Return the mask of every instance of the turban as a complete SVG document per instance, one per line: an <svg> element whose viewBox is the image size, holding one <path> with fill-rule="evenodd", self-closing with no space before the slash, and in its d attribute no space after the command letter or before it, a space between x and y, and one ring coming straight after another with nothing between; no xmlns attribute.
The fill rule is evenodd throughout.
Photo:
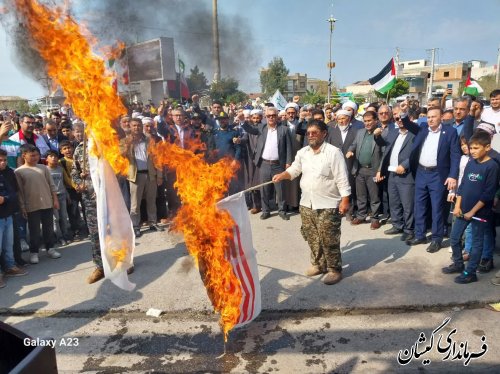
<svg viewBox="0 0 500 374"><path fill-rule="evenodd" d="M136 111L133 112L131 117L133 118L137 118L141 115L140 112Z"/></svg>
<svg viewBox="0 0 500 374"><path fill-rule="evenodd" d="M477 127L477 128L486 132L491 136L493 136L494 135L496 131L495 126L492 125L488 123L482 122Z"/></svg>
<svg viewBox="0 0 500 374"><path fill-rule="evenodd" d="M249 116L251 114L251 110L250 109L247 109L243 110L244 117L245 116Z"/></svg>
<svg viewBox="0 0 500 374"><path fill-rule="evenodd" d="M150 123L154 123L153 119L150 117L143 117L142 119L142 123L145 124L149 122Z"/></svg>
<svg viewBox="0 0 500 374"><path fill-rule="evenodd" d="M347 101L342 105L342 109L351 108L352 108L354 112L356 112L358 108L357 104L356 103L351 101Z"/></svg>
<svg viewBox="0 0 500 374"><path fill-rule="evenodd" d="M351 117L351 112L348 111L344 109L340 109L342 110L338 110L336 113L337 116L341 116L342 115L346 116Z"/></svg>
<svg viewBox="0 0 500 374"><path fill-rule="evenodd" d="M263 114L262 110L258 109L254 109L252 110L251 110L250 114L253 115L258 115L262 116Z"/></svg>
<svg viewBox="0 0 500 374"><path fill-rule="evenodd" d="M285 111L290 108L296 109L294 110L297 112L299 111L299 107L298 104L292 102L288 102L290 103L287 103L285 107Z"/></svg>

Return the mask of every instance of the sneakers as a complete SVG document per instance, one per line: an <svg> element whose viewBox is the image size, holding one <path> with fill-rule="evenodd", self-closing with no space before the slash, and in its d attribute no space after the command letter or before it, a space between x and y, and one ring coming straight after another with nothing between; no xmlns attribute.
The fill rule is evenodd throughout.
<svg viewBox="0 0 500 374"><path fill-rule="evenodd" d="M38 264L39 262L39 258L37 253L34 253L30 254L30 263L33 264Z"/></svg>
<svg viewBox="0 0 500 374"><path fill-rule="evenodd" d="M448 266L443 268L442 269L442 273L447 274L460 273L464 270L464 266L462 264L461 266L454 263L453 263Z"/></svg>
<svg viewBox="0 0 500 374"><path fill-rule="evenodd" d="M25 252L29 250L29 246L25 239L22 239L20 241L21 249L24 253Z"/></svg>
<svg viewBox="0 0 500 374"><path fill-rule="evenodd" d="M467 271L463 271L462 274L455 278L455 283L462 284L466 284L470 283L475 282L477 281L477 277L475 273L468 273Z"/></svg>
<svg viewBox="0 0 500 374"><path fill-rule="evenodd" d="M491 271L494 268L493 259L481 259L480 263L478 267L478 272L481 273L487 273Z"/></svg>
<svg viewBox="0 0 500 374"><path fill-rule="evenodd" d="M88 284L92 284L104 278L104 270L101 268L95 268L91 275L87 278L87 282Z"/></svg>
<svg viewBox="0 0 500 374"><path fill-rule="evenodd" d="M305 275L310 277L326 273L326 271L321 269L317 266L311 266L310 268L306 270Z"/></svg>
<svg viewBox="0 0 500 374"><path fill-rule="evenodd" d="M28 273L27 271L16 266L15 266L5 271L5 276L10 277L15 277L27 275Z"/></svg>
<svg viewBox="0 0 500 374"><path fill-rule="evenodd" d="M337 283L341 281L342 279L342 273L341 273L337 271L329 271L325 277L323 279L323 283L327 285L332 285Z"/></svg>
<svg viewBox="0 0 500 374"><path fill-rule="evenodd" d="M3 275L1 273L0 276L0 289L5 287L6 285L3 279Z"/></svg>
<svg viewBox="0 0 500 374"><path fill-rule="evenodd" d="M53 259L57 259L61 257L61 254L54 249L52 248L48 250L47 253L48 256Z"/></svg>

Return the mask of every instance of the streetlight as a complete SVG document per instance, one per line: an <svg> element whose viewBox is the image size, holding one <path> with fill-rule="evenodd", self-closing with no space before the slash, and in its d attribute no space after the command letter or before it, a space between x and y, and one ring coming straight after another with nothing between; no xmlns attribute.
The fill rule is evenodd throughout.
<svg viewBox="0 0 500 374"><path fill-rule="evenodd" d="M331 99L332 85L332 70L335 66L335 64L332 60L332 37L333 35L334 23L338 20L334 18L332 14L328 20L326 21L330 23L330 29L329 50L329 61L327 65L329 69L328 93L328 102L329 104Z"/></svg>

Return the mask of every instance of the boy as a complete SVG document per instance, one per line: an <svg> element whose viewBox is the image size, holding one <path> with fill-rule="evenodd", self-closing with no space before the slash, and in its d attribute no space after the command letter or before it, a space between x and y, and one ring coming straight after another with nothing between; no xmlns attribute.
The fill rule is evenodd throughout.
<svg viewBox="0 0 500 374"><path fill-rule="evenodd" d="M0 254L6 269L5 276L20 276L28 274L25 270L17 267L14 258L13 248L14 242L13 215L17 208L17 186L14 171L7 166L7 152L0 148ZM0 270L0 288L6 287Z"/></svg>
<svg viewBox="0 0 500 374"><path fill-rule="evenodd" d="M54 223L54 229L56 236L56 240L63 246L68 244L69 236L68 230L69 226L67 208L67 194L64 182L64 172L59 163L59 152L51 150L46 153L47 166L54 182L57 192L57 196L59 204L59 209L54 209L53 213Z"/></svg>
<svg viewBox="0 0 500 374"><path fill-rule="evenodd" d="M489 220L493 219L492 212L493 203L498 184L498 165L488 154L491 148L491 137L486 133L481 131L474 134L469 141L470 154L472 158L465 167L463 178L458 190L453 214L456 218L452 229L450 241L453 253L452 257L453 263L447 267L443 268L442 272L446 274L462 273L454 279L456 283L463 284L477 281L476 271L483 251L484 233L489 227ZM461 245L461 238L470 221L472 229L472 247L469 261L465 271Z"/></svg>
<svg viewBox="0 0 500 374"><path fill-rule="evenodd" d="M53 209L59 209L59 205L56 187L48 169L45 165L39 165L40 154L38 148L30 144L26 144L21 147L21 156L24 164L14 171L15 173L19 188L19 199L21 211L24 218L28 220L28 224L30 235L30 264L39 264L39 259L38 255L40 244L40 224L42 224L43 232L43 236L48 256L54 260L62 256L52 248L54 235L53 226Z"/></svg>

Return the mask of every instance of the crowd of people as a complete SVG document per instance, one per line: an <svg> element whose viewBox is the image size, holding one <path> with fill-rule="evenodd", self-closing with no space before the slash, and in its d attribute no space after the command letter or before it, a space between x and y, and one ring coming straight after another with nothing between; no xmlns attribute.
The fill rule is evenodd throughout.
<svg viewBox="0 0 500 374"><path fill-rule="evenodd" d="M491 91L488 107L483 101L470 97L456 98L448 109L444 99L430 99L424 107L416 100L407 100L391 105L381 102L366 104L362 112L353 101L335 105L302 105L297 97L281 111L269 103L258 107L248 103L237 105L214 101L209 108L201 108L198 95L194 95L187 104L178 105L165 98L156 107L153 103L132 105L128 114L119 119L113 126L119 138L121 154L130 162L128 173L117 177L137 238L142 235L146 226L150 231L161 231L182 205L175 189L175 170L157 167L148 149L151 142L170 142L199 152L210 164L228 156L240 165L228 188L228 195L260 184L274 182L245 194L249 211L264 220L271 218L271 212L277 210L279 219L289 220L291 213L299 212L302 220L301 232L311 248L311 268L305 273L310 276L325 274L324 283L333 285L341 280L340 224L342 215L354 226L369 223L370 229L377 230L389 222L391 226L383 232L387 235L400 235L403 246L428 243L427 252L434 253L442 249L445 236L450 238L453 263L442 269L444 273L457 274L456 283L469 283L477 280L476 272L487 273L494 268L495 229L500 155L500 90ZM104 277L97 230L95 197L89 172L88 149L84 123L74 116L69 106L39 115L21 114L8 110L1 111L0 122L0 223L1 265L5 277L27 275L26 262L38 265L40 248L44 247L48 258L57 259L62 255L55 248L79 240L90 238L95 269L86 281L93 284ZM500 285L500 271L491 282ZM0 287L5 286L4 276L0 275ZM21 253L28 250L27 262Z"/></svg>

